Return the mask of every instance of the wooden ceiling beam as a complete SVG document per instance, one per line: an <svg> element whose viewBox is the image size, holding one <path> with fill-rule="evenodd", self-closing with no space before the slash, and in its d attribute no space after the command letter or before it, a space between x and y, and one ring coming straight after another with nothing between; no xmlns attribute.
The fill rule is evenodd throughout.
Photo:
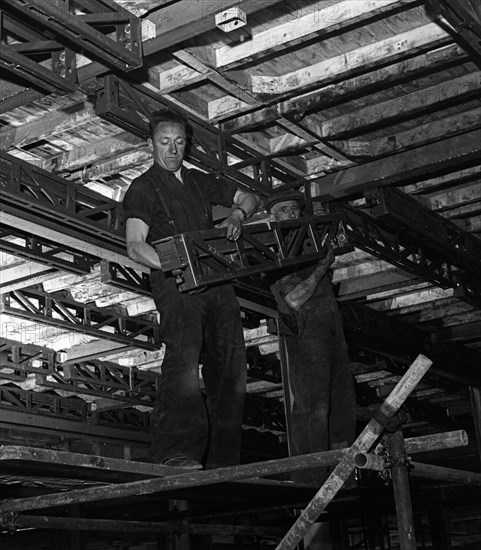
<svg viewBox="0 0 481 550"><path fill-rule="evenodd" d="M343 170L312 181L315 187L313 195L325 200L330 200L345 197L384 185L407 183L420 180L428 174L438 173L440 174L458 169L474 163L481 153L481 130L476 130L465 134L453 137L412 150Z"/></svg>
<svg viewBox="0 0 481 550"><path fill-rule="evenodd" d="M442 139L458 134L474 130L481 127L481 108L475 108L423 124L414 128L376 139L371 142L371 153L372 157L379 157L398 153L414 147L418 147L434 141Z"/></svg>
<svg viewBox="0 0 481 550"><path fill-rule="evenodd" d="M238 78L247 79L246 83L251 91L256 94L277 95L286 94L299 91L320 83L344 78L398 61L403 58L431 50L451 42L453 38L436 23L430 23L411 30L391 37L344 53L344 54L315 63L309 66L280 76L270 75L240 74Z"/></svg>
<svg viewBox="0 0 481 550"><path fill-rule="evenodd" d="M408 194L422 193L425 192L434 191L451 187L460 183L468 182L478 178L481 176L481 165L458 170L431 178L425 180L414 184L404 186L402 190Z"/></svg>
<svg viewBox="0 0 481 550"><path fill-rule="evenodd" d="M57 133L77 128L84 123L88 122L95 117L95 111L94 107L91 103L83 101L66 110L66 112L61 112L53 113L46 111L45 115L31 122L0 132L0 148L4 150L14 147L23 147L47 136L51 137Z"/></svg>
<svg viewBox="0 0 481 550"><path fill-rule="evenodd" d="M294 98L279 102L271 106L239 116L223 123L222 130L233 133L248 130L249 128L272 123L282 116L287 114L291 116L311 110L328 107L371 92L394 85L407 79L413 79L426 74L432 71L439 70L451 64L461 64L468 57L465 51L458 45L449 45L366 73L356 77L348 78L334 84L330 84L319 89Z"/></svg>
<svg viewBox="0 0 481 550"><path fill-rule="evenodd" d="M226 69L238 66L267 55L273 51L278 52L315 37L336 31L345 27L354 25L375 17L381 16L400 7L407 9L415 4L417 0L356 0L355 2L349 1L342 1L333 5L328 5L323 1L306 8L307 14L296 17L288 16L286 21L259 32L254 31L250 39L235 45L226 45L216 49L211 54L214 58L214 67Z"/></svg>
<svg viewBox="0 0 481 550"><path fill-rule="evenodd" d="M316 119L316 115L311 115L317 127L317 133L324 138L341 138L365 132L372 128L384 127L405 119L423 115L431 108L439 110L454 103L465 101L481 93L481 71L477 71L420 90L412 93L357 110L351 113L321 122Z"/></svg>

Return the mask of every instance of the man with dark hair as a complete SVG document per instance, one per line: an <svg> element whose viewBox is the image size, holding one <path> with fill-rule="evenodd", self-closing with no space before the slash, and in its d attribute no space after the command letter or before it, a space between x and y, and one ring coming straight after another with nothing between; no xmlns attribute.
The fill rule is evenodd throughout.
<svg viewBox="0 0 481 550"><path fill-rule="evenodd" d="M355 400L353 383L343 331L341 317L334 294L329 270L334 258L332 248L328 246L327 255L315 264L295 271L291 270L276 280L271 288L278 305L279 332L285 339L288 362L288 381L292 399L291 412L290 455L296 455L322 451L351 444L355 437ZM280 190L274 192L264 203L272 221L280 221L300 218L304 196L296 190ZM298 482L322 485L328 474L328 470L319 468L291 473L291 478Z"/></svg>
<svg viewBox="0 0 481 550"><path fill-rule="evenodd" d="M126 229L127 251L130 258L151 268L151 284L153 297L160 315L161 336L166 348L161 370L160 384L152 418L152 460L166 465L197 469L204 464L207 469L239 463L241 431L246 373L245 347L238 303L231 285L222 285L190 293L180 293L171 274L163 272L152 242L182 232L213 228L212 204L234 207L223 223L228 239L235 240L241 235L243 222L257 210L258 200L254 194L237 189L236 185L213 175L184 167L183 162L188 132L188 122L184 116L174 111L162 110L152 116L151 129L154 163L152 167L133 181L123 200ZM200 362L207 397L205 403L201 392L199 374Z"/></svg>

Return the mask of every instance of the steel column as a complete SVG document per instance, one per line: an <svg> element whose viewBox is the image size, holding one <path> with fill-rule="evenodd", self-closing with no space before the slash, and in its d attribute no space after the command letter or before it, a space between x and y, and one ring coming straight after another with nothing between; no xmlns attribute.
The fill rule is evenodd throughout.
<svg viewBox="0 0 481 550"><path fill-rule="evenodd" d="M392 477L400 546L400 550L416 550L415 536L410 494L409 488L408 467L406 454L402 432L398 430L394 433L387 436L387 444L391 462L391 475Z"/></svg>

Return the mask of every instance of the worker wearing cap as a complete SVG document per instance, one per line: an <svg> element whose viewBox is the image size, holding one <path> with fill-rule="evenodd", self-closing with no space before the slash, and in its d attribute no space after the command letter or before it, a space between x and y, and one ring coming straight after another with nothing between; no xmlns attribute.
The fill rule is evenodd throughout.
<svg viewBox="0 0 481 550"><path fill-rule="evenodd" d="M327 255L315 264L296 270L291 269L280 274L271 287L277 303L280 335L285 338L288 361L288 380L292 399L291 412L290 454L297 455L323 451L348 445L354 441L356 420L354 387L342 325L342 321L335 297L329 269L334 257L332 248L328 246ZM272 222L301 218L304 196L296 190L279 190L265 200L265 206ZM293 481L321 485L329 474L326 468L318 468L291 473Z"/></svg>

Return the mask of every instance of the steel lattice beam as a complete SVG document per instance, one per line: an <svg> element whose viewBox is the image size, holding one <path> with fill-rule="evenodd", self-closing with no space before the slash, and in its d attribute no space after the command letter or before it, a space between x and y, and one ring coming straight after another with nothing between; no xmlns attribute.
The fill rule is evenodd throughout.
<svg viewBox="0 0 481 550"><path fill-rule="evenodd" d="M2 302L0 306L0 311L18 317L41 322L50 325L87 334L99 338L152 350L159 349L161 343L157 324L152 322L140 319L132 319L127 316L123 316L110 310L79 303L39 291L30 289L12 291L1 296Z"/></svg>
<svg viewBox="0 0 481 550"><path fill-rule="evenodd" d="M8 154L0 151L0 211L17 215L21 218L42 224L71 236L81 238L93 244L98 245L123 255L125 251L125 242L122 223L121 205L116 201L107 198L84 187L79 186Z"/></svg>
<svg viewBox="0 0 481 550"><path fill-rule="evenodd" d="M119 71L129 71L142 66L141 20L111 0L97 0L93 2L86 0L76 0L75 8L62 0L45 2L38 0L4 0L4 10L21 25L25 23L49 39L53 35L55 39L48 47L62 50L65 44L69 49L62 54L70 57L70 62L55 73L14 51L12 46L2 46L4 57L17 71L22 70L22 76L43 87L57 86L61 89L69 86L72 91L76 85L75 56L74 51L78 51L110 68ZM39 51L29 40L20 45L26 53ZM111 27L115 27L115 39L109 35ZM78 13L79 7L84 13Z"/></svg>
<svg viewBox="0 0 481 550"><path fill-rule="evenodd" d="M156 392L158 374L141 371L134 367L124 367L114 363L95 360L63 365L58 359L56 354L53 350L33 345L25 345L16 341L0 338L0 378L14 381L18 383L25 382L33 373L38 386L67 391L79 394L91 395L138 405L152 406Z"/></svg>
<svg viewBox="0 0 481 550"><path fill-rule="evenodd" d="M241 237L235 242L227 240L225 229L202 230L183 233L154 242L155 247L163 270L176 274L179 290L184 291L278 269L312 263L326 255L325 241L333 241L336 252L341 253L346 251L348 243L338 216L322 216L269 224L259 223L245 226Z"/></svg>
<svg viewBox="0 0 481 550"><path fill-rule="evenodd" d="M16 256L38 262L60 270L66 270L73 273L83 274L87 274L99 259L95 257L63 244L50 241L41 237L32 235L18 228L14 228L0 223L0 250L7 252Z"/></svg>
<svg viewBox="0 0 481 550"><path fill-rule="evenodd" d="M435 13L444 17L457 32L472 51L476 54L478 63L481 59L481 8L479 0L427 0L428 7Z"/></svg>

